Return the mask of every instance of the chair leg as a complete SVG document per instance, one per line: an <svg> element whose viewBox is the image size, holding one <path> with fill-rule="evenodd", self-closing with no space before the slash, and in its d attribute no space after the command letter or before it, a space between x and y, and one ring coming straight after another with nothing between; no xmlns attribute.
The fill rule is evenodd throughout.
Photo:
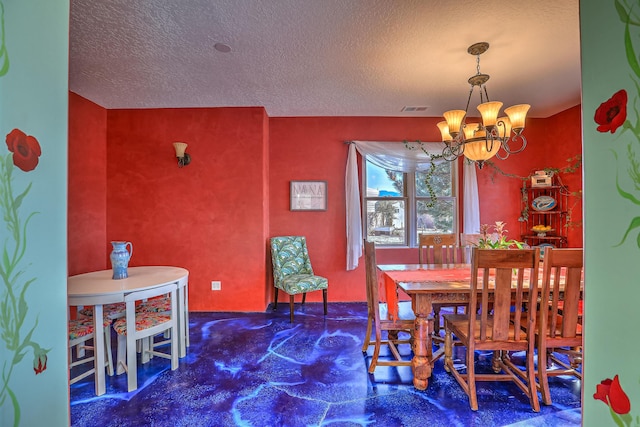
<svg viewBox="0 0 640 427"><path fill-rule="evenodd" d="M476 411L478 410L477 392L476 388L475 369L475 362L474 355L471 351L467 351L467 358L466 362L467 370L467 376L468 394L470 406L471 410Z"/></svg>
<svg viewBox="0 0 640 427"><path fill-rule="evenodd" d="M527 360L526 364L527 370L527 377L530 403L534 412L539 412L540 408L537 390L536 376L534 364L534 357L533 350L527 352Z"/></svg>
<svg viewBox="0 0 640 427"><path fill-rule="evenodd" d="M107 372L108 376L114 376L114 370L112 356L111 341L111 337L110 333L111 329L110 324L104 328L105 350L106 354Z"/></svg>
<svg viewBox="0 0 640 427"><path fill-rule="evenodd" d="M446 329L445 330L444 353L444 368L446 372L451 372L453 364L452 353L453 348L452 339L452 334L450 330Z"/></svg>
<svg viewBox="0 0 640 427"><path fill-rule="evenodd" d="M374 373L377 363L380 351L381 343L381 335L380 331L376 329L376 337L374 350L369 368L368 372L370 373Z"/></svg>
<svg viewBox="0 0 640 427"><path fill-rule="evenodd" d="M363 353L366 353L371 342L372 324L373 326L374 319L369 316L368 315L367 324L367 329L365 334L365 338L363 343L362 350Z"/></svg>
<svg viewBox="0 0 640 427"><path fill-rule="evenodd" d="M324 314L326 317L327 313L327 289L323 289L323 298Z"/></svg>
<svg viewBox="0 0 640 427"><path fill-rule="evenodd" d="M538 350L538 381L542 397L543 403L546 405L551 405L552 401L549 388L547 372L547 354L545 350L542 356Z"/></svg>
<svg viewBox="0 0 640 427"><path fill-rule="evenodd" d="M290 322L293 323L294 319L294 296L292 295L290 295L290 299L289 303L290 307Z"/></svg>
<svg viewBox="0 0 640 427"><path fill-rule="evenodd" d="M126 372L126 356L127 352L126 347L126 336L118 334L117 341L117 353L116 364L117 362L116 370L116 374L119 375Z"/></svg>
<svg viewBox="0 0 640 427"><path fill-rule="evenodd" d="M278 300L278 289L276 286L275 291L275 298L273 310L277 310Z"/></svg>

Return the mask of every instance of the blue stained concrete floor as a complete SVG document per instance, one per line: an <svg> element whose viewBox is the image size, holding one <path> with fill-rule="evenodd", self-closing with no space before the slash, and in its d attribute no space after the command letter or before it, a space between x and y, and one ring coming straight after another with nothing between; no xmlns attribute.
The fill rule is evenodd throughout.
<svg viewBox="0 0 640 427"><path fill-rule="evenodd" d="M130 393L126 392L126 374L107 378L107 393L97 398L94 394L93 375L71 387L71 426L172 426L253 426L257 427L296 426L327 426L336 427L359 426L581 426L580 392L581 382L572 377L550 378L553 406L542 405L539 413L532 412L528 399L514 384L507 382L478 383L479 411L470 411L467 397L451 375L444 371L441 360L436 362L427 390L419 391L413 387L410 367L378 367L373 375L367 372L373 348L364 357L361 347L366 327L366 303L330 303L327 317L322 315L322 303L308 303L303 306L296 304L295 321L290 324L288 304L281 304L276 312L254 313L222 312L190 313L190 346L177 371L170 371L168 360L156 357L138 369L138 389ZM490 364L491 354L479 356L478 369ZM408 356L411 350L406 346L400 350ZM464 357L462 350L456 356Z"/></svg>

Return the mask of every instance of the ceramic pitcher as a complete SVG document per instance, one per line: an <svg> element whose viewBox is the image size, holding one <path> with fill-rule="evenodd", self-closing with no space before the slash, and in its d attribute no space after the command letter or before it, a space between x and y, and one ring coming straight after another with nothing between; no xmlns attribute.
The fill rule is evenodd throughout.
<svg viewBox="0 0 640 427"><path fill-rule="evenodd" d="M112 262L113 275L112 279L123 279L128 277L127 267L133 252L132 243L124 241L112 241L111 243L113 248L110 256L111 264ZM127 246L129 246L129 250L127 250Z"/></svg>

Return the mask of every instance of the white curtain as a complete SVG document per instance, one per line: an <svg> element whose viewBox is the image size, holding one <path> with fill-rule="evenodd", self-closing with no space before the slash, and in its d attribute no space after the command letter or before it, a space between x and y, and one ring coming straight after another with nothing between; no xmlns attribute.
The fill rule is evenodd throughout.
<svg viewBox="0 0 640 427"><path fill-rule="evenodd" d="M470 234L479 233L480 227L479 199L476 172L476 164L465 159L463 162L464 166L463 167L463 212L464 220L463 227L464 233Z"/></svg>
<svg viewBox="0 0 640 427"><path fill-rule="evenodd" d="M345 181L346 197L347 261L347 271L357 268L359 259L362 255L363 251L362 225L360 188L358 180L358 168L356 151L376 165L389 170L404 172L427 171L431 162L431 158L427 153L438 155L442 153L444 143L414 143L394 142L362 141L354 141L350 143L348 155Z"/></svg>
<svg viewBox="0 0 640 427"><path fill-rule="evenodd" d="M358 168L356 151L373 163L385 169L404 172L427 171L431 162L430 154L437 155L441 154L444 147L444 143L414 143L367 141L352 141L349 147L345 179L346 201L347 267L348 271L357 268L363 252L363 244L360 188L358 180ZM464 174L464 227L465 233L477 232L479 228L479 208L475 163L465 161Z"/></svg>

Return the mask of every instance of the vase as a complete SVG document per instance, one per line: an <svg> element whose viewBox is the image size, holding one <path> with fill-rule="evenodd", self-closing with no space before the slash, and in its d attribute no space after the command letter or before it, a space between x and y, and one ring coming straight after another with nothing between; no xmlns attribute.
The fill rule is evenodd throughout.
<svg viewBox="0 0 640 427"><path fill-rule="evenodd" d="M121 241L112 241L111 243L113 248L110 256L113 272L112 279L124 279L128 277L128 273L127 270L129 261L132 255L133 249L131 242ZM130 250L127 250L127 246L129 246Z"/></svg>

